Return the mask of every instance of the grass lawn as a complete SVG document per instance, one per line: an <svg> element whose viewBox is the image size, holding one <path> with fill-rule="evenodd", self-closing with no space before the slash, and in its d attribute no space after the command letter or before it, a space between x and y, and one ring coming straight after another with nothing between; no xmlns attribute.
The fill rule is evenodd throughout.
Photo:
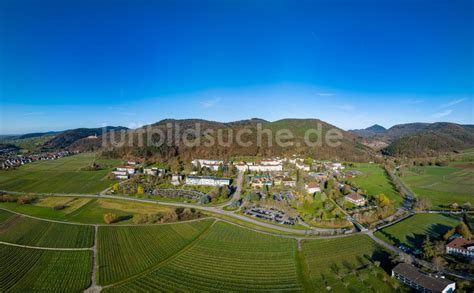
<svg viewBox="0 0 474 293"><path fill-rule="evenodd" d="M233 292L237 291L246 292L264 290L271 292L280 291L297 291L301 289L296 260L296 240L266 235L237 227L223 222L217 222L194 242L185 249L163 263L158 264L154 270L138 278L133 279L106 290L121 292L126 291L143 292L158 288L162 291L185 292L189 291L204 292Z"/></svg>
<svg viewBox="0 0 474 293"><path fill-rule="evenodd" d="M474 162L452 162L449 166L443 167L433 166L415 167L411 167L407 175L401 178L412 190L416 195L430 198L434 209L439 209L448 208L453 203L457 203L460 205L467 202L474 204Z"/></svg>
<svg viewBox="0 0 474 293"><path fill-rule="evenodd" d="M106 178L114 166L119 165L121 161L117 160L95 160L95 154L91 153L84 153L67 157L56 160L46 161L38 161L22 166L15 170L4 170L0 171L0 190L48 193L97 193L109 187L114 181ZM95 171L82 171L81 169L90 165L94 160L105 169Z"/></svg>
<svg viewBox="0 0 474 293"><path fill-rule="evenodd" d="M419 250L426 236L429 235L432 240L441 240L442 235L446 233L450 229L456 226L460 222L460 218L437 214L417 214L410 218L375 233L377 237L389 243L396 245L402 244Z"/></svg>
<svg viewBox="0 0 474 293"><path fill-rule="evenodd" d="M32 249L0 245L0 292L81 292L89 286L92 266L92 251L52 251Z"/></svg>
<svg viewBox="0 0 474 293"><path fill-rule="evenodd" d="M395 189L391 181L389 176L381 166L376 164L356 164L354 168L351 168L351 170L357 170L363 173L349 180L353 182L359 187L367 191L368 195L374 196L383 193L392 201L398 206L403 202L403 198Z"/></svg>
<svg viewBox="0 0 474 293"><path fill-rule="evenodd" d="M361 235L348 237L316 240L302 240L302 251L300 255L301 268L304 273L307 284L306 285L311 292L322 292L329 289L336 292L348 292L349 288L356 292L388 292L393 291L391 278L387 274L382 268L390 269L389 259L390 254L379 246L367 236ZM381 267L377 267L371 264L376 261L381 262Z"/></svg>

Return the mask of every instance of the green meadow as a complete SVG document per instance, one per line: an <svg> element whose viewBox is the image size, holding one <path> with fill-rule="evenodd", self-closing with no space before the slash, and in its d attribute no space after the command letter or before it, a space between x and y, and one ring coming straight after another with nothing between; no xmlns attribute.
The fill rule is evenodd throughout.
<svg viewBox="0 0 474 293"><path fill-rule="evenodd" d="M107 175L109 174L113 167L119 165L121 161L117 160L110 160L96 159L96 155L92 153L83 153L76 155L62 158L57 160L39 161L24 165L14 170L6 170L0 171L0 190L28 192L49 193L97 193L109 187L114 181L107 179ZM83 168L88 166L94 161L104 168L96 171L84 171Z"/></svg>
<svg viewBox="0 0 474 293"><path fill-rule="evenodd" d="M375 233L377 237L385 241L394 245L398 245L403 244L410 247L420 249L423 242L426 236L429 236L431 240L441 240L442 236L449 230L459 224L460 219L455 217L438 214L417 214L408 219L389 227Z"/></svg>
<svg viewBox="0 0 474 293"><path fill-rule="evenodd" d="M79 197L41 197L31 204L5 203L0 203L0 208L2 208L26 215L48 219L69 222L88 224L104 224L103 216L107 213L113 213L121 219L116 224L130 224L135 215L144 215L155 214L161 212L166 212L172 208L153 204L140 203L111 199L102 199ZM56 205L64 205L65 209L57 210L52 208Z"/></svg>
<svg viewBox="0 0 474 293"><path fill-rule="evenodd" d="M467 202L474 204L474 162L452 162L447 167L432 166L414 167L410 168L406 176L401 178L411 189L416 195L430 198L433 205L433 209L445 209L454 203L461 205Z"/></svg>
<svg viewBox="0 0 474 293"><path fill-rule="evenodd" d="M361 163L362 164L357 164L350 170L357 170L363 173L350 180L359 187L366 191L368 195L374 196L382 193L386 195L391 201L398 205L402 203L403 199L401 195L396 191L391 181L389 176L383 168L379 165L375 164Z"/></svg>

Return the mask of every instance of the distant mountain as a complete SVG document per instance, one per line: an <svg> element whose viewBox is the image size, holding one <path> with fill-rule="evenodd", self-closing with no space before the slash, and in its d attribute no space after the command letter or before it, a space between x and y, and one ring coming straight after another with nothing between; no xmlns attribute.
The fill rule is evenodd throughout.
<svg viewBox="0 0 474 293"><path fill-rule="evenodd" d="M298 154L312 156L316 158L327 159L352 160L358 161L372 159L374 154L371 149L363 145L356 136L318 119L286 119L270 122L260 119L254 119L225 123L196 119L187 119L183 120L165 119L149 126L156 132L161 132L164 136L154 135L151 141L170 141L178 132L178 137L185 137L190 141L207 140L203 130L209 130L213 132L211 136L216 142L218 130L223 134L223 144L214 144L208 147L202 143L198 146L189 146L180 141L158 146L139 146L138 135L143 129L130 130L126 132L126 141L133 141L133 145L124 145L110 144L102 149L104 156L127 157L156 157L162 159L177 157L186 160L198 157L209 158L228 158L238 156L273 156ZM304 140L305 132L310 129L320 129L323 138L329 130L333 129L338 131L343 136L338 147L332 147L325 143L319 146L307 146ZM290 140L295 144L291 147L279 146L276 142L276 132L283 129L289 130L295 138ZM196 137L192 134L186 134L185 130L197 130L196 122L201 130L201 137ZM236 133L242 133L241 138L242 142L252 142L250 146L239 145L236 141ZM92 148L92 143L87 144L86 140L81 140L82 148ZM168 125L173 125L173 137L169 136ZM261 130L261 146L256 144ZM229 142L228 135L231 131L234 139ZM310 140L315 142L316 136L311 135ZM272 131L270 142L268 132L264 130ZM146 135L143 140L148 141Z"/></svg>
<svg viewBox="0 0 474 293"><path fill-rule="evenodd" d="M48 150L65 149L69 147L73 144L82 139L86 138L90 136L100 136L105 129L106 133L112 130L127 130L127 128L121 126L117 127L108 126L104 128L81 128L64 131L53 137L53 138L42 145L42 150L46 151Z"/></svg>
<svg viewBox="0 0 474 293"><path fill-rule="evenodd" d="M31 133L18 136L18 139L23 139L34 138L48 136L53 136L61 133L63 131L49 131L51 132L35 133Z"/></svg>
<svg viewBox="0 0 474 293"><path fill-rule="evenodd" d="M402 126L392 127L391 129L395 127L395 131L391 133L389 128L390 137L392 141L389 146L382 150L383 153L392 156L415 157L423 157L436 156L442 154L474 147L474 128L468 124L468 126L451 123L440 122L431 124L423 124L419 123L411 124L407 127Z"/></svg>
<svg viewBox="0 0 474 293"><path fill-rule="evenodd" d="M350 130L348 131L358 136L366 138L371 137L378 135L384 134L388 131L384 127L377 124L374 125L365 129L360 129Z"/></svg>

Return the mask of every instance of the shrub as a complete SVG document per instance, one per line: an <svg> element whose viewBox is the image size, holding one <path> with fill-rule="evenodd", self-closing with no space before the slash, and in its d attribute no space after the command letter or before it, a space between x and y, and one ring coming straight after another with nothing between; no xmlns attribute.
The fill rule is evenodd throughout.
<svg viewBox="0 0 474 293"><path fill-rule="evenodd" d="M30 204L34 199L34 197L26 196L20 196L18 199L17 203L22 205L26 204Z"/></svg>
<svg viewBox="0 0 474 293"><path fill-rule="evenodd" d="M116 214L110 213L105 213L103 219L104 217L104 222L107 224L111 224L117 222L118 220L118 218Z"/></svg>

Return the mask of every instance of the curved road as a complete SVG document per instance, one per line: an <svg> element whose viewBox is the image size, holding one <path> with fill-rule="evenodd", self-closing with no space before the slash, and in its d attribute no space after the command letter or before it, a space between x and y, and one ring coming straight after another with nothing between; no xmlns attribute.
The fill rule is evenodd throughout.
<svg viewBox="0 0 474 293"><path fill-rule="evenodd" d="M147 199L143 199L131 197L107 195L87 194L70 194L48 193L28 193L40 196L71 197L101 198L109 199L122 200L128 201L162 205L167 206L197 209L220 215L227 216L259 226L287 233L302 235L332 234L336 230L330 229L314 228L311 230L301 230L279 226L267 223L241 215L235 213L231 211L226 211L217 206L213 207L185 203L175 202L171 202ZM0 192L25 195L25 192L19 192L3 191Z"/></svg>

